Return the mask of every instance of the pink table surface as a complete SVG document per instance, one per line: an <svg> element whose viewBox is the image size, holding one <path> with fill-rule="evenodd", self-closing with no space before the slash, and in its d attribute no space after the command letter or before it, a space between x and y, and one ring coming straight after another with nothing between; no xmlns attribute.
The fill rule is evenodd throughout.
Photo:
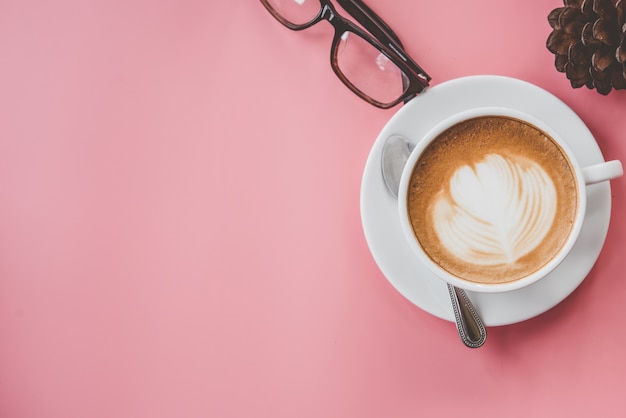
<svg viewBox="0 0 626 418"><path fill-rule="evenodd" d="M291 32L276 22L257 1L144 0L56 1L3 0L0 9L0 418L208 417L430 417L623 416L626 332L626 291L624 246L626 197L625 179L612 182L613 213L606 244L591 274L567 300L540 316L518 324L490 328L487 344L477 351L462 347L452 323L431 316L402 297L381 274L368 249L361 224L359 202L361 177L373 140L395 111L374 109L344 88L328 66L331 27L325 23L302 33ZM369 4L391 24L416 60L433 76L433 84L476 73L512 76L545 88L573 108L589 126L607 159L626 159L626 92L615 92L606 97L585 89L573 90L563 74L556 72L544 42L550 32L546 16L560 1L457 1L371 0Z"/></svg>

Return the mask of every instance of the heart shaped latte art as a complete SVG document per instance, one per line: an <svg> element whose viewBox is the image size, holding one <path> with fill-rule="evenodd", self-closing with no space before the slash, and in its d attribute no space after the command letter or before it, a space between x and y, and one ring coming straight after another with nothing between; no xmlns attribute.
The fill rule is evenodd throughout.
<svg viewBox="0 0 626 418"><path fill-rule="evenodd" d="M488 154L484 159L472 166L466 165L458 169L451 178L448 191L443 191L438 195L433 212L435 230L441 242L450 252L463 261L479 265L489 265L512 264L535 249L548 234L556 214L557 195L554 183L542 167L535 162L522 157L503 156L498 154Z"/></svg>

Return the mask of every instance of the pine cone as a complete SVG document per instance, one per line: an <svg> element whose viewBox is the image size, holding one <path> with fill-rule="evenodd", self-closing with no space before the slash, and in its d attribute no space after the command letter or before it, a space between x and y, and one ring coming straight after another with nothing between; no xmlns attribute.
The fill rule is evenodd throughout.
<svg viewBox="0 0 626 418"><path fill-rule="evenodd" d="M595 88L601 94L606 95L613 89L626 89L626 0L564 0L564 7L554 9L548 16L549 24L553 29L546 42L547 49L556 55L555 66L558 71L565 73L573 88L587 87L591 89Z"/></svg>

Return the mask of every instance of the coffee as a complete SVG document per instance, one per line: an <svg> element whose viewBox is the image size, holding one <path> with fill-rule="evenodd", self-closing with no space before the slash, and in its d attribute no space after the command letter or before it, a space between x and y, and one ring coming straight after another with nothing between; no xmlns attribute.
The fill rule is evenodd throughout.
<svg viewBox="0 0 626 418"><path fill-rule="evenodd" d="M460 122L439 134L427 147L417 161L411 174L407 196L407 211L414 234L426 254L443 269L464 280L487 284L512 282L523 278L539 270L558 254L570 235L576 220L579 201L577 179L570 162L559 145L547 134L529 123L507 116L480 116Z"/></svg>

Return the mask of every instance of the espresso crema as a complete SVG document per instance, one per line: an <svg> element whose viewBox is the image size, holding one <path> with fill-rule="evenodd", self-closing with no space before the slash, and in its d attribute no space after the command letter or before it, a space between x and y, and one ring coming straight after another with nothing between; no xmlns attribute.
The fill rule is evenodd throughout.
<svg viewBox="0 0 626 418"><path fill-rule="evenodd" d="M519 280L539 270L557 254L568 239L575 221L578 204L577 181L570 163L558 144L543 131L525 122L513 118L500 116L484 116L463 121L442 132L423 152L416 164L410 180L407 200L409 219L418 242L430 258L444 269L461 279L481 283L503 283Z"/></svg>

